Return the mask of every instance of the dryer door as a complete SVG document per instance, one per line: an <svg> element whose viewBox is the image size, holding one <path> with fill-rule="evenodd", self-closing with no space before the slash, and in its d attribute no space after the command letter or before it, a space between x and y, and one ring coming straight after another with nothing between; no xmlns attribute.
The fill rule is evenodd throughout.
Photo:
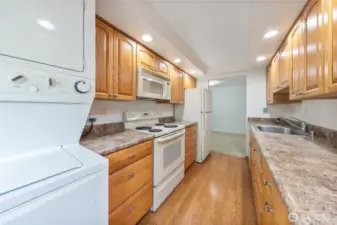
<svg viewBox="0 0 337 225"><path fill-rule="evenodd" d="M76 71L83 71L84 67L84 4L83 0L26 0L0 0L0 24L1 30L0 55L12 57Z"/></svg>

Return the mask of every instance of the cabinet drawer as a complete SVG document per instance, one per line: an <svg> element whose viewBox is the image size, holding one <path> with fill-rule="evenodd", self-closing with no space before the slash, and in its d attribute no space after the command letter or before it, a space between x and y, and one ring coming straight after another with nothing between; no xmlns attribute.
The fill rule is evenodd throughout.
<svg viewBox="0 0 337 225"><path fill-rule="evenodd" d="M150 182L152 183L152 153L144 158L114 173L109 176L109 210L110 214L113 211L124 202L131 196L142 188L146 184Z"/></svg>
<svg viewBox="0 0 337 225"><path fill-rule="evenodd" d="M197 142L197 136L195 132L194 134L192 134L188 136L185 137L185 148L186 150L196 146Z"/></svg>
<svg viewBox="0 0 337 225"><path fill-rule="evenodd" d="M152 140L145 142L125 149L108 155L106 157L109 161L109 174L113 173L139 160L152 153Z"/></svg>
<svg viewBox="0 0 337 225"><path fill-rule="evenodd" d="M185 160L184 164L185 170L185 172L194 161L196 157L196 152L194 151L189 151L189 152L185 154Z"/></svg>
<svg viewBox="0 0 337 225"><path fill-rule="evenodd" d="M147 212L151 207L152 206L153 198L153 191L152 182L148 184L147 184L140 190L131 197L118 208L109 215L109 225L135 225Z"/></svg>
<svg viewBox="0 0 337 225"><path fill-rule="evenodd" d="M197 125L193 125L186 128L186 136L190 136L189 135L197 132Z"/></svg>

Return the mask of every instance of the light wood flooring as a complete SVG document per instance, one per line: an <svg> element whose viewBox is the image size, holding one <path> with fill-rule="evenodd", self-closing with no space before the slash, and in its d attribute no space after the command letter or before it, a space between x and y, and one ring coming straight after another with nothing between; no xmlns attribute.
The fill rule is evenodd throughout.
<svg viewBox="0 0 337 225"><path fill-rule="evenodd" d="M204 164L194 163L187 171L184 179L174 191L155 213L149 212L142 220L139 224L142 225L255 225L255 211L253 203L253 192L248 163L247 159L224 155L220 153L212 152Z"/></svg>

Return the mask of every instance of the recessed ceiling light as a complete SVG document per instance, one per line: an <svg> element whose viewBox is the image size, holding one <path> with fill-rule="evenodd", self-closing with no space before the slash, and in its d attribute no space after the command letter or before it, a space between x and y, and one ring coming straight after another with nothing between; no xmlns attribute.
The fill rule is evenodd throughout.
<svg viewBox="0 0 337 225"><path fill-rule="evenodd" d="M143 34L142 36L142 40L146 42L151 42L153 39L151 35L147 34Z"/></svg>
<svg viewBox="0 0 337 225"><path fill-rule="evenodd" d="M210 80L209 82L209 86L214 86L220 83L220 81L216 80Z"/></svg>
<svg viewBox="0 0 337 225"><path fill-rule="evenodd" d="M180 63L181 61L181 59L179 58L175 58L174 61L176 63Z"/></svg>
<svg viewBox="0 0 337 225"><path fill-rule="evenodd" d="M195 74L197 72L195 70L191 70L190 73L191 74Z"/></svg>
<svg viewBox="0 0 337 225"><path fill-rule="evenodd" d="M268 39L273 37L277 35L279 32L278 30L270 30L264 34L264 39Z"/></svg>
<svg viewBox="0 0 337 225"><path fill-rule="evenodd" d="M266 60L266 56L260 56L255 59L258 61L258 62Z"/></svg>
<svg viewBox="0 0 337 225"><path fill-rule="evenodd" d="M50 22L46 20L37 20L37 24L44 28L48 30L54 30L55 28L55 26Z"/></svg>

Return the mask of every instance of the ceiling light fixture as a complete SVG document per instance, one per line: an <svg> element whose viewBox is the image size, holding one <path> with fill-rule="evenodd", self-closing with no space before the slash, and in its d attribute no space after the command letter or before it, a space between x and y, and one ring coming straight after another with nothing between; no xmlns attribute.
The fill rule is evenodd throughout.
<svg viewBox="0 0 337 225"><path fill-rule="evenodd" d="M179 58L175 58L174 61L176 63L180 63L181 61L181 59Z"/></svg>
<svg viewBox="0 0 337 225"><path fill-rule="evenodd" d="M147 34L143 34L142 36L142 40L146 42L151 42L153 39L151 35Z"/></svg>
<svg viewBox="0 0 337 225"><path fill-rule="evenodd" d="M256 58L256 61L260 62L266 60L266 56L260 56Z"/></svg>
<svg viewBox="0 0 337 225"><path fill-rule="evenodd" d="M195 70L191 70L190 73L191 74L195 74L197 72Z"/></svg>
<svg viewBox="0 0 337 225"><path fill-rule="evenodd" d="M264 34L264 39L268 39L273 37L277 35L279 32L278 30L270 30Z"/></svg>
<svg viewBox="0 0 337 225"><path fill-rule="evenodd" d="M55 28L55 26L50 22L46 20L37 20L37 24L44 28L48 30L54 30Z"/></svg>
<svg viewBox="0 0 337 225"><path fill-rule="evenodd" d="M216 80L210 80L209 82L209 86L214 86L220 83L220 81Z"/></svg>

